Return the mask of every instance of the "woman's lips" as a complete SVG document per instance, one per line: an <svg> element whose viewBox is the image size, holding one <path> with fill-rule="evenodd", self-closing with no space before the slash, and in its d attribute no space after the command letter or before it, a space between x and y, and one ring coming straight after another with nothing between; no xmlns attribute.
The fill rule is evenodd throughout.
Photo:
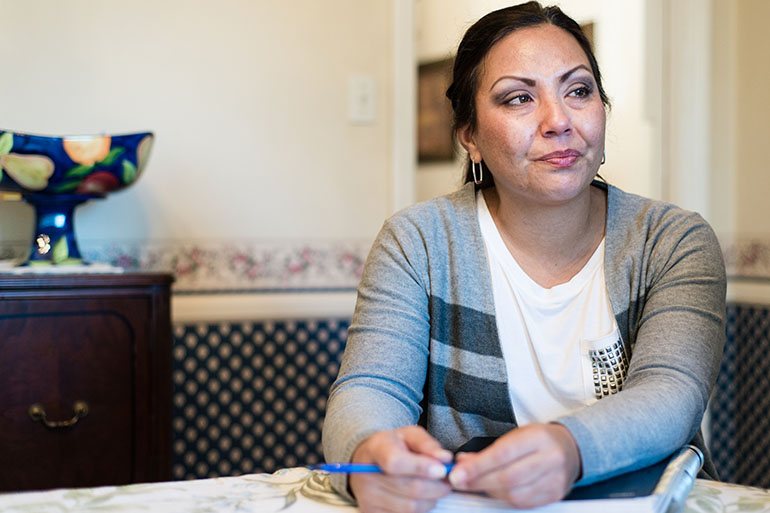
<svg viewBox="0 0 770 513"><path fill-rule="evenodd" d="M537 159L537 160L546 162L555 167L562 168L567 168L573 165L581 155L579 151L570 149L568 150L558 151L547 154Z"/></svg>

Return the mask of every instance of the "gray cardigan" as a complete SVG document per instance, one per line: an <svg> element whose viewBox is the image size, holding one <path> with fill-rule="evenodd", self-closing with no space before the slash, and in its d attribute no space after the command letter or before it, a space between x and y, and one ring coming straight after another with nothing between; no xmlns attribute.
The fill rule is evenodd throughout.
<svg viewBox="0 0 770 513"><path fill-rule="evenodd" d="M474 184L468 184L454 193L410 207L387 220L371 249L358 290L357 302L339 375L331 389L323 431L324 450L327 461L349 461L356 446L376 431L420 423L447 449L454 450L475 436L499 436L517 426L508 391L506 371L498 336L490 274L477 216ZM716 237L702 217L669 204L636 196L596 181L593 185L608 190L604 265L608 292L623 342L632 357L623 390L556 421L567 427L578 443L583 471L581 485L654 463L689 441L708 454L698 430L721 361L725 332L725 279L723 259ZM344 476L332 480L339 491L346 493ZM707 455L705 476L717 476Z"/></svg>

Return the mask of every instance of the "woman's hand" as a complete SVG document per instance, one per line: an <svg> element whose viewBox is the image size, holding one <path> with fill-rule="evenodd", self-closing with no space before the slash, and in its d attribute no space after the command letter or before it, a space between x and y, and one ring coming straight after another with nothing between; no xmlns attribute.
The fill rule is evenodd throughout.
<svg viewBox="0 0 770 513"><path fill-rule="evenodd" d="M530 508L547 504L564 498L580 474L581 466L579 450L573 437L563 425L555 424L531 424L510 431L481 452L459 454L449 477L454 488L459 490L484 492L493 497L507 502L518 508Z"/></svg>
<svg viewBox="0 0 770 513"><path fill-rule="evenodd" d="M449 494L451 489L448 483L443 479L446 475L445 463L451 462L453 453L441 448L440 444L421 427L415 426L408 426L399 429L377 432L358 446L352 457L352 462L361 463L375 463L383 470L385 474L350 474L349 485L362 513L379 512L409 513L426 512L434 507L436 500Z"/></svg>

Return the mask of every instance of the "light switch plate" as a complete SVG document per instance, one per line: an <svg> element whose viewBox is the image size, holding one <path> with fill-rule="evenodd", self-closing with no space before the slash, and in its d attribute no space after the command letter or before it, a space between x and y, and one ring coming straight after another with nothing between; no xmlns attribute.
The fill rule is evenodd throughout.
<svg viewBox="0 0 770 513"><path fill-rule="evenodd" d="M373 124L376 120L376 84L375 77L371 75L350 75L348 82L348 118L351 123L356 124Z"/></svg>

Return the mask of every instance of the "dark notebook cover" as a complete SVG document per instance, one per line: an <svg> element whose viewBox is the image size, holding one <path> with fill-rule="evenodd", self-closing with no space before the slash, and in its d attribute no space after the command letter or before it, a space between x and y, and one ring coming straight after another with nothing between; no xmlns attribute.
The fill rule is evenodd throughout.
<svg viewBox="0 0 770 513"><path fill-rule="evenodd" d="M605 498L625 498L645 496L652 494L672 457L668 457L653 465L613 477L606 480L583 486L576 486L564 500L583 500Z"/></svg>

